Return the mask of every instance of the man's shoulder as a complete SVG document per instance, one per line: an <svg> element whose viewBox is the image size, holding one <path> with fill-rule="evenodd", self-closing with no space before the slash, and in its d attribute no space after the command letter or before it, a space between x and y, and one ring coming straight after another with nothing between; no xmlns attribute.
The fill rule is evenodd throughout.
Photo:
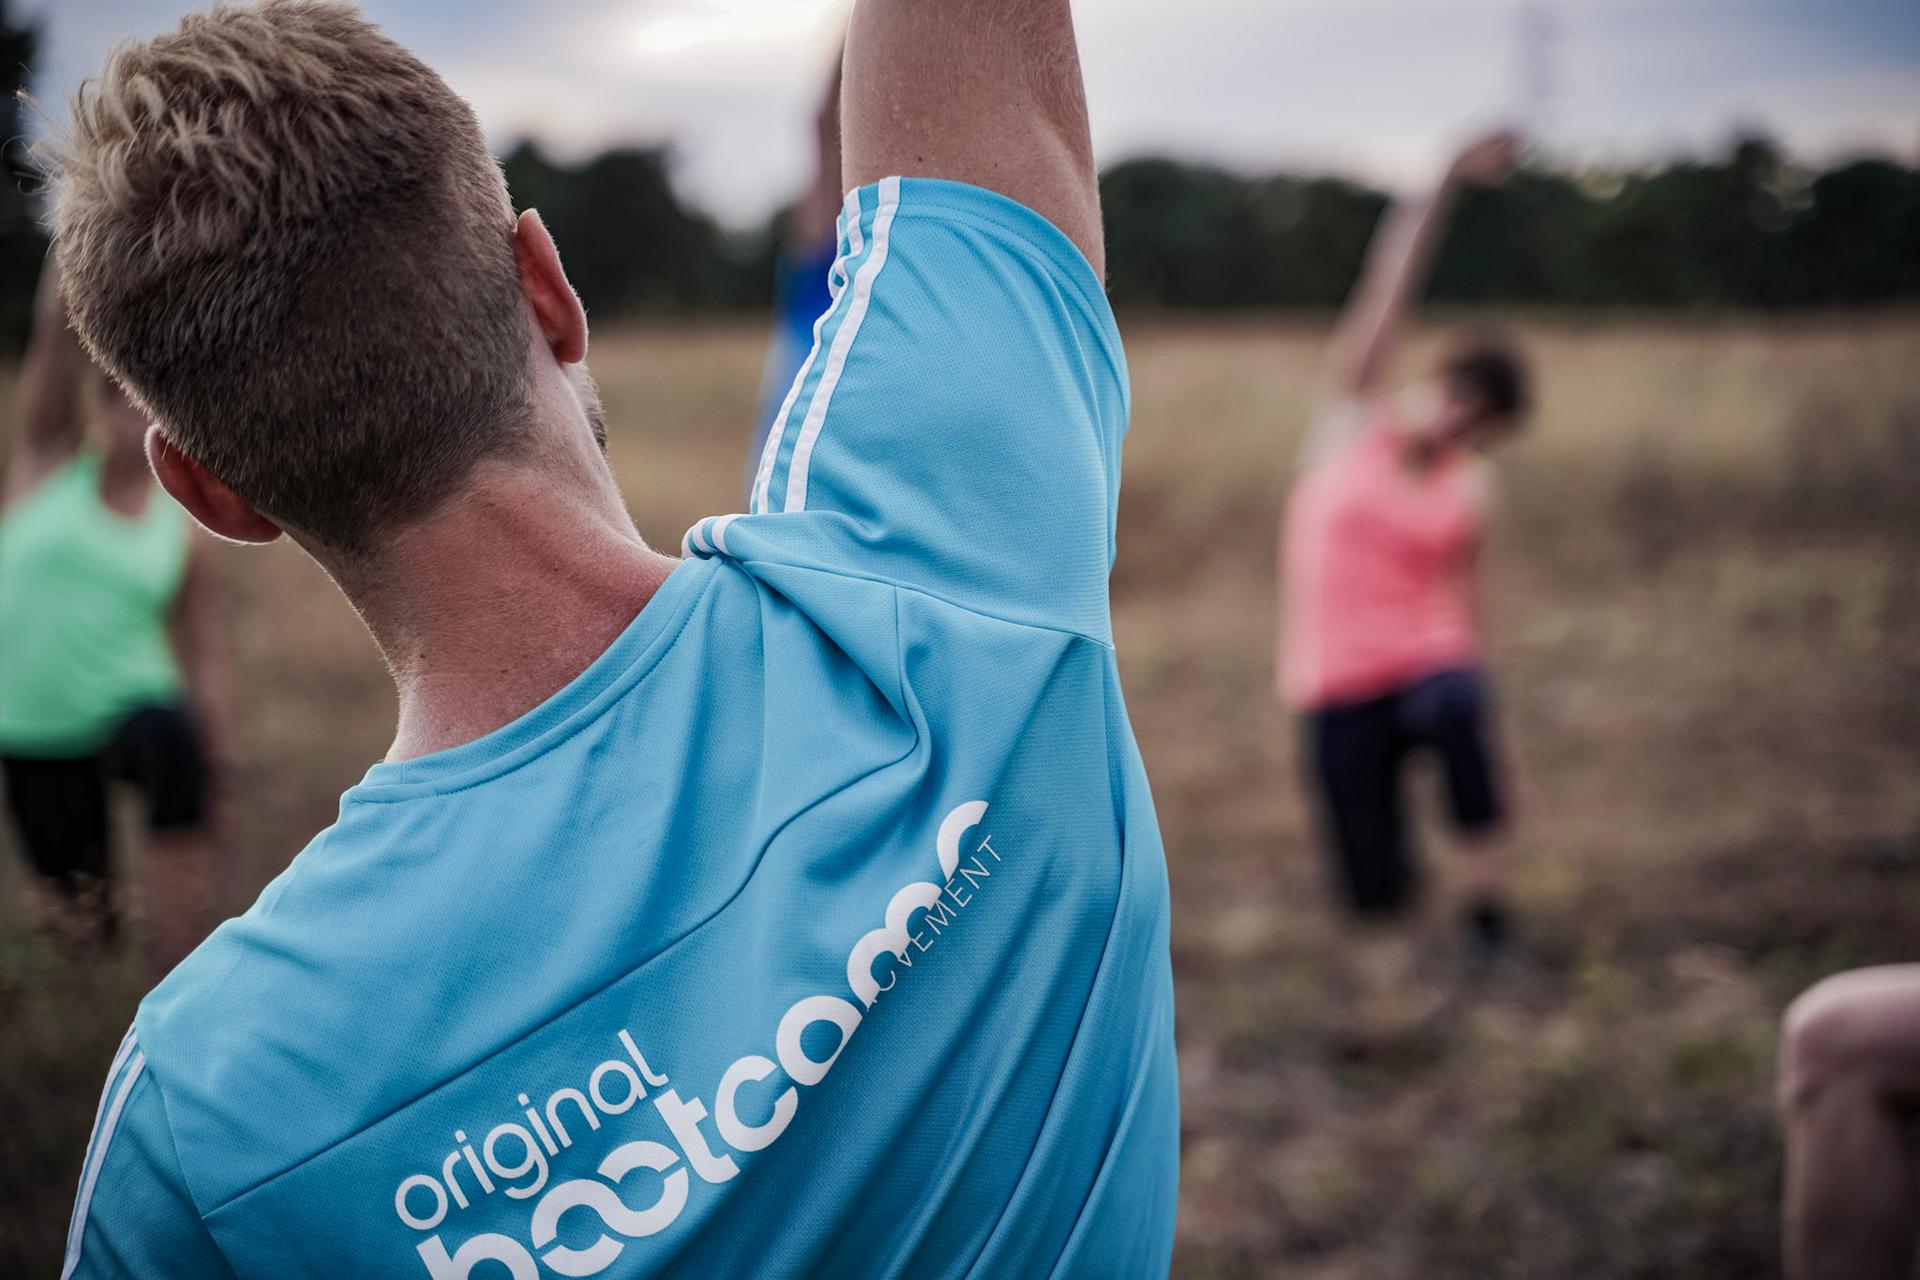
<svg viewBox="0 0 1920 1280"><path fill-rule="evenodd" d="M323 894L291 894L304 867L298 859L245 914L226 921L141 1002L133 1025L153 1083L162 1098L185 1177L202 1212L209 1212L362 1123L370 1100L341 1086L340 1064L362 1058L385 1024L379 995L382 985L405 980L392 966L407 951L404 939L391 939L385 949L353 920L349 904L333 903ZM366 955L364 973L324 961L343 947Z"/></svg>
<svg viewBox="0 0 1920 1280"><path fill-rule="evenodd" d="M240 955L228 923L177 966L141 1003L136 1013L130 1038L140 1047L145 1087L154 1094L173 1140L182 1178L202 1215L223 1200L217 1175L210 1180L190 1157L196 1144L181 1139L181 1133L204 1134L213 1129L206 1117L210 1105L227 1096L236 1047L249 1038L248 1024L259 1010L245 1002L227 1002L219 996L225 977Z"/></svg>
<svg viewBox="0 0 1920 1280"><path fill-rule="evenodd" d="M135 1028L152 1059L157 1047L169 1044L177 1038L192 1040L203 1038L202 1026L210 1021L235 1030L258 1010L244 1002L235 1002L222 995L228 980L257 943L249 923L260 907L258 901L247 913L224 922L143 998L135 1017ZM227 1005L238 1003L231 1017L224 1012Z"/></svg>

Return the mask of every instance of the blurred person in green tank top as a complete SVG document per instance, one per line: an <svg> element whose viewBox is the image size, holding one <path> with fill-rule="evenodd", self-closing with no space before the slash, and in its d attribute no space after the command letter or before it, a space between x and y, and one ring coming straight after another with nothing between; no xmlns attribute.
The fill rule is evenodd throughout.
<svg viewBox="0 0 1920 1280"><path fill-rule="evenodd" d="M18 433L9 443L0 507L0 763L14 835L48 893L50 916L62 933L92 940L112 940L120 919L111 846L110 787L129 782L141 793L148 832L145 907L148 951L157 971L167 971L201 939L210 913L217 844L212 799L226 753L226 679L216 628L211 543L155 482L144 454L145 416L88 358L68 321L56 268L49 262L38 294L34 335L20 373Z"/></svg>

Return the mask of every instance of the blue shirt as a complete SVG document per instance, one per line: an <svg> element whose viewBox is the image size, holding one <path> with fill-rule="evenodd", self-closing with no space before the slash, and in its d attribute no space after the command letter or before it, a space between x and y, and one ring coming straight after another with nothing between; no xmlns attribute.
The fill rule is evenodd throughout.
<svg viewBox="0 0 1920 1280"><path fill-rule="evenodd" d="M694 525L681 564L621 637L580 676L528 715L470 744L370 771L325 830L241 918L228 922L145 1001L109 1077L75 1209L68 1275L343 1277L1165 1275L1173 1236L1178 1134L1165 862L1117 678L1106 593L1128 395L1121 346L1098 280L1067 239L1034 213L984 190L939 181L891 179L849 195L829 311L768 441L749 510Z"/></svg>
<svg viewBox="0 0 1920 1280"><path fill-rule="evenodd" d="M793 254L782 248L776 264L773 330L763 370L759 406L753 432L747 481L750 490L755 480L757 463L773 421L785 403L785 396L810 353L815 325L832 304L832 270L839 261L837 242L832 241Z"/></svg>

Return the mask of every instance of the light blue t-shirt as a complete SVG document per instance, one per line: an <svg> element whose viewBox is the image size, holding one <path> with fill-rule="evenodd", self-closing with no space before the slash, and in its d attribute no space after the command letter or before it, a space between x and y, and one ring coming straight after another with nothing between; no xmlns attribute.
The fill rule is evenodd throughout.
<svg viewBox="0 0 1920 1280"><path fill-rule="evenodd" d="M77 1277L300 1277L1163 1276L1170 1265L1178 1137L1166 870L1151 800L1118 685L1106 602L1128 392L1120 343L1098 279L1060 231L1007 198L947 181L889 179L849 195L830 308L767 444L749 513L701 520L662 590L587 671L525 717L463 747L371 770L323 831L245 916L227 923L144 1002L109 1076L76 1204L66 1272Z"/></svg>

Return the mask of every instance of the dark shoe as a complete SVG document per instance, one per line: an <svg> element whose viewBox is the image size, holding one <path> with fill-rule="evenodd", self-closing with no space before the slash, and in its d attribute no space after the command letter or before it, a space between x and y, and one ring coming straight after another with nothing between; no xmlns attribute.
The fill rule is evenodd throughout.
<svg viewBox="0 0 1920 1280"><path fill-rule="evenodd" d="M1508 909L1499 901L1489 900L1477 903L1468 908L1463 918L1467 968L1474 976L1485 976L1495 969L1515 951L1514 927Z"/></svg>

